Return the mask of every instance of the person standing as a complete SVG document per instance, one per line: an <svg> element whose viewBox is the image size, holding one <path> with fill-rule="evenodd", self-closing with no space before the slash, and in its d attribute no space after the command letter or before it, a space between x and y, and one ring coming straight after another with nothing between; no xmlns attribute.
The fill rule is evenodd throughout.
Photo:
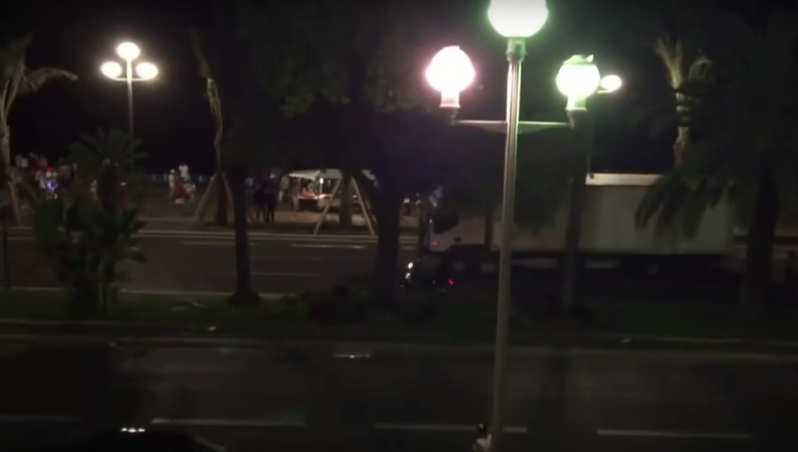
<svg viewBox="0 0 798 452"><path fill-rule="evenodd" d="M265 223L270 224L268 223L275 224L275 212L277 203L278 195L277 191L278 189L273 180L269 180L266 185L265 201L266 205L266 214Z"/></svg>
<svg viewBox="0 0 798 452"><path fill-rule="evenodd" d="M174 169L169 172L167 177L168 187L168 199L170 203L174 201L175 192L176 184L176 175Z"/></svg>
<svg viewBox="0 0 798 452"><path fill-rule="evenodd" d="M255 224L259 223L262 218L265 223L266 221L266 190L264 184L260 182L256 182L253 192L253 199L255 206Z"/></svg>

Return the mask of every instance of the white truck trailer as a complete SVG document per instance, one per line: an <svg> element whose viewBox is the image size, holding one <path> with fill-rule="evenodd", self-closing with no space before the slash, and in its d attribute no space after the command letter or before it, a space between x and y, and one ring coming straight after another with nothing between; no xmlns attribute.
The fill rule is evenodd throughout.
<svg viewBox="0 0 798 452"><path fill-rule="evenodd" d="M595 266L610 267L630 265L634 268L650 271L673 265L712 265L727 257L733 245L733 214L728 203L722 202L706 211L695 236L689 238L675 231L657 233L654 226L641 230L635 225L635 212L647 189L660 176L637 174L595 174L587 180L587 189L580 243L580 255L587 267ZM493 227L492 245L488 252L485 248L485 217L463 217L437 215L434 210L420 236L421 259L416 261L428 269L443 264L457 272L469 267L479 266L485 271L492 271L498 261L502 230L497 210ZM516 265L539 266L556 266L564 253L568 206L566 202L557 210L553 223L538 229L516 226L513 235L513 260Z"/></svg>

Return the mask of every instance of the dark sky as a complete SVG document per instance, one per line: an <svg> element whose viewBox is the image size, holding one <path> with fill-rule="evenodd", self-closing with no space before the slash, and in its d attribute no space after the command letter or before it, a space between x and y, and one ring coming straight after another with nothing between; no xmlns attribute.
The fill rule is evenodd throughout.
<svg viewBox="0 0 798 452"><path fill-rule="evenodd" d="M198 173L211 170L213 159L212 140L213 128L206 102L202 96L204 84L189 46L187 30L211 21L212 1L205 0L190 3L128 1L107 3L101 8L69 4L61 6L42 8L37 4L10 16L13 20L2 27L8 37L34 31L36 36L28 56L29 67L56 66L75 71L81 79L73 83L62 81L54 83L38 93L18 100L11 113L12 152L37 152L54 158L63 155L66 145L82 132L91 132L98 127L127 127L125 84L104 79L98 69L103 61L116 58L115 45L124 40L136 41L142 49L142 58L159 65L160 75L154 82L136 84L134 93L137 133L143 140L144 151L151 155L147 162L148 170L161 171L187 161ZM665 166L670 154L668 138L650 141L644 129L629 130L628 125L614 109L628 109L627 100L636 93L625 92L616 99L600 102L601 119L596 125L601 155L593 161L608 170L646 171ZM482 25L478 32L463 35L463 30L473 26L467 24L452 32L453 39L461 39L465 48L476 53L472 57L481 73L480 84L491 88L467 97L473 106L463 111L475 118L501 113L504 86L503 43L490 32L483 10L473 7L461 14L465 21L480 21ZM621 72L629 91L650 89L651 84L662 83L660 69L647 51L630 54L607 49L599 57L606 69ZM541 85L540 79L550 79L545 89L552 92L556 64L539 69L534 58L543 54L548 42L561 42L562 38L544 35L530 45L530 56L525 66L525 100L537 96L526 86ZM579 28L579 20L572 19L569 26ZM526 114L539 113L528 106ZM467 0L472 4L479 4L480 0ZM568 46L559 44L558 51Z"/></svg>
<svg viewBox="0 0 798 452"><path fill-rule="evenodd" d="M209 167L213 160L211 143L213 131L207 105L202 95L204 86L189 46L188 29L209 18L210 2L194 2L189 6L169 7L170 2L96 2L106 8L85 7L81 4L31 9L3 26L6 35L17 36L33 30L36 34L27 59L29 67L52 66L71 70L80 76L78 82L59 81L51 84L38 93L18 99L10 116L13 152L36 152L54 157L63 155L65 146L80 133L93 132L96 128L127 127L126 84L105 79L98 70L103 61L116 59L115 48L118 42L129 40L138 43L142 50L142 58L159 65L160 75L155 81L134 85L134 101L137 134L143 139L143 149L151 156L147 164L154 170L162 170L184 161L193 162L195 167Z"/></svg>

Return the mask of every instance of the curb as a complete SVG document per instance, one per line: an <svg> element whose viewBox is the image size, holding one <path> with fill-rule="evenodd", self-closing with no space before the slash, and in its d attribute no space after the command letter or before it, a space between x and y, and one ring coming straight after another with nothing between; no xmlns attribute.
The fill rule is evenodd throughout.
<svg viewBox="0 0 798 452"><path fill-rule="evenodd" d="M126 289L122 288L121 293L140 295L157 295L170 296L201 297L226 297L230 296L231 292L204 291L182 291L160 290L136 289ZM80 321L71 322L38 320L12 319L4 319L0 321L0 327L4 324L26 325L33 326L55 326L84 325L93 324ZM39 291L45 292L62 291L65 289L58 287L13 286L10 289L0 288L0 293L5 290L34 292ZM278 298L293 295L296 293L287 292L283 293L277 292L262 292L258 294L265 298ZM146 327L148 325L116 322L98 322L95 326L131 326Z"/></svg>
<svg viewBox="0 0 798 452"><path fill-rule="evenodd" d="M280 232L269 232L249 231L248 237L253 238L291 239L306 240L345 241L354 241L377 242L377 236L366 235L362 234L323 234ZM140 237L170 237L168 238L180 237L201 238L199 237L218 238L232 238L234 235L233 231L213 231L191 230L171 230L145 229L138 233ZM400 235L399 240L400 243L416 243L417 237L405 235ZM27 233L31 229L24 227L14 227L9 230L16 232L23 232Z"/></svg>
<svg viewBox="0 0 798 452"><path fill-rule="evenodd" d="M740 345L787 348L798 348L798 341L754 341L737 338L710 338L655 336L651 335L635 336L613 334L595 335L598 340L603 339L619 344L644 343L672 344L677 345L713 346L726 345L731 346ZM173 330L179 334L184 333L209 332L214 331L217 327L213 325L196 325L192 326L130 322L119 322L96 320L73 321L51 320L4 319L0 321L0 326L61 327L77 327L82 326L115 328L120 329L150 329ZM123 291L129 293L164 295L180 294L187 295L230 295L226 292L198 292L194 293L161 291ZM192 339L216 341L237 341L263 343L264 340L224 337L222 338L190 338ZM495 346L488 344L483 345L450 345L458 348L467 347L473 349L483 348L492 351ZM378 344L382 347L405 346L409 343L381 342L372 342L368 344ZM295 343L331 343L326 341L290 340ZM277 293L262 293L261 296L276 297L290 295ZM29 290L59 290L46 288L32 288ZM408 344L428 348L428 344ZM360 342L348 342L352 344L363 344ZM515 348L525 348L523 345Z"/></svg>
<svg viewBox="0 0 798 452"><path fill-rule="evenodd" d="M460 345L372 342L341 342L290 340L285 341L223 338L101 336L63 335L0 334L0 342L29 344L35 343L62 346L94 344L101 343L113 347L174 347L252 349L288 353L321 353L337 358L360 359L382 354L444 355L449 356L477 355L489 357L494 355L494 347L487 345ZM781 362L798 362L798 355L768 352L751 352L712 350L686 350L682 351L634 349L565 347L519 346L510 348L509 354L518 357L547 357L559 356L582 357L637 357L649 359L691 359L695 360Z"/></svg>
<svg viewBox="0 0 798 452"><path fill-rule="evenodd" d="M35 343L50 343L59 345L108 343L112 346L163 346L289 350L312 352L322 352L334 355L353 355L348 357L367 357L375 353L396 353L462 355L494 355L494 346L490 344L433 344L413 342L336 341L291 339L282 340L227 337L191 337L197 335L215 334L216 326L173 326L153 324L98 321L83 321L69 322L59 321L10 319L0 321L0 327L101 327L120 330L122 334L40 333L0 333L0 342ZM633 356L667 358L682 358L726 360L792 361L798 362L798 342L782 341L755 342L732 338L716 339L684 338L653 336L635 336L607 335L599 338L607 341L594 347L576 346L512 346L509 353L515 356ZM130 329L151 330L171 330L168 337L145 331L141 336L129 335ZM759 347L763 350L711 349L715 346ZM703 349L687 350L660 348L674 345L707 347Z"/></svg>

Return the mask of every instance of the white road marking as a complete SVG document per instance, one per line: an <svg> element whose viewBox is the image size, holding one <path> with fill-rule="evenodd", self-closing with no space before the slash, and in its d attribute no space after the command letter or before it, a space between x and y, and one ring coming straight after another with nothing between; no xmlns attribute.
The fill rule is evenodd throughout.
<svg viewBox="0 0 798 452"><path fill-rule="evenodd" d="M11 236L7 237L7 241L12 242L33 242L35 238L31 237Z"/></svg>
<svg viewBox="0 0 798 452"><path fill-rule="evenodd" d="M437 431L460 432L472 432L476 433L476 425L469 426L463 425L429 424L408 424L386 423L376 423L374 429L391 430L418 431ZM503 430L505 433L526 434L528 431L527 427L517 426L506 426Z"/></svg>
<svg viewBox="0 0 798 452"><path fill-rule="evenodd" d="M189 246L234 246L235 242L231 241L222 242L220 241L180 241L179 244ZM248 246L255 246L255 243L250 242Z"/></svg>
<svg viewBox="0 0 798 452"><path fill-rule="evenodd" d="M275 420L253 419L217 419L213 418L205 419L191 419L169 418L155 418L151 420L151 424L156 425L194 426L210 426L233 427L303 427L306 425L302 422L283 421Z"/></svg>
<svg viewBox="0 0 798 452"><path fill-rule="evenodd" d="M281 259L280 258L279 256L274 256L264 255L262 256L252 256L251 258L254 260L269 260L269 261Z"/></svg>
<svg viewBox="0 0 798 452"><path fill-rule="evenodd" d="M752 440L753 436L748 433L718 432L698 432L676 431L646 430L618 429L602 429L596 429L597 435L604 436L641 437L655 437L668 438L691 439L706 439L729 440Z"/></svg>
<svg viewBox="0 0 798 452"><path fill-rule="evenodd" d="M80 417L72 416L42 415L6 415L0 415L0 422L30 422L53 423L74 423L82 421Z"/></svg>
<svg viewBox="0 0 798 452"><path fill-rule="evenodd" d="M290 272L269 272L253 271L250 273L254 276L264 276L287 277L304 277L317 278L323 275L316 273ZM231 273L235 274L235 270Z"/></svg>
<svg viewBox="0 0 798 452"><path fill-rule="evenodd" d="M327 244L291 244L290 246L294 248L308 248L341 249L366 249L367 247L363 245Z"/></svg>

